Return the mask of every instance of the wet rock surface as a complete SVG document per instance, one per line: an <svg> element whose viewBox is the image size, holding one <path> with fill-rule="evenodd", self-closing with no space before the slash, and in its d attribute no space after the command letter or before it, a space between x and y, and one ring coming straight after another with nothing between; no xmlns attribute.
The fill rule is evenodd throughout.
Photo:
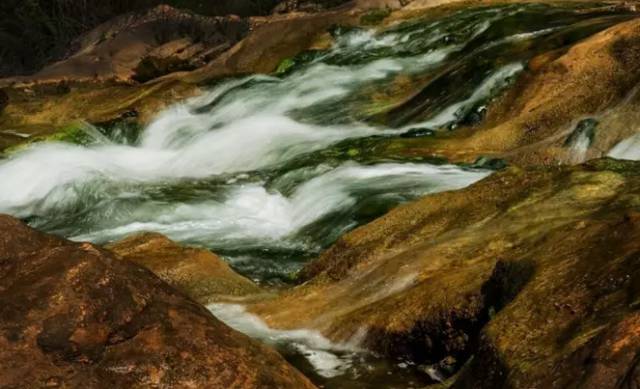
<svg viewBox="0 0 640 389"><path fill-rule="evenodd" d="M73 121L81 119L94 123L110 120L133 108L140 112L139 123L147 123L152 113L172 102L201 93L200 86L222 78L253 73L271 73L282 61L316 45L320 37L336 25L349 26L363 24L362 18L379 13L388 25L419 16L434 17L453 12L465 4L446 5L433 9L441 3L363 0L312 12L297 12L250 18L200 16L164 6L158 7L132 22L127 15L109 21L78 40L80 49L70 58L50 66L33 76L0 80L12 101L0 116L0 130L35 136L53 133ZM579 163L589 158L602 156L604 151L634 131L630 124L633 120L622 120L608 109L623 101L629 85L635 82L634 40L637 34L636 22L617 25L571 48L550 51L533 59L525 76L500 100L491 105L485 115L485 107L470 115L459 129L436 139L412 139L393 152L416 156L442 156L454 161L471 162L481 155L490 155L521 164L564 162ZM609 115L612 129L597 135L584 155L574 156L574 151L562 146L570 128L581 115ZM1 148L24 142L20 137L0 134ZM624 105L614 107L626 117L633 116L633 108ZM75 80L64 87L69 93L53 93L59 83ZM632 11L625 7L608 10L624 14ZM417 95L404 84L409 100ZM295 8L304 2L283 2ZM416 85L426 80L414 80Z"/></svg>
<svg viewBox="0 0 640 389"><path fill-rule="evenodd" d="M544 54L532 59L522 77L499 99L490 105L484 124L471 128L462 128L451 134L435 141L418 141L411 147L412 153L441 154L455 160L472 160L479 155L491 155L503 158L520 165L567 163L579 163L592 158L602 157L619 141L636 132L635 117L628 112L638 103L636 89L639 61L632 59L637 57L640 32L640 21L634 20L618 24L569 48ZM588 147L576 155L576 149L563 147L578 121L586 117L596 118L606 130L596 133Z"/></svg>
<svg viewBox="0 0 640 389"><path fill-rule="evenodd" d="M0 216L0 386L8 388L63 387L91 387L100 388L121 387L310 388L314 386L272 350L232 330L213 317L208 311L169 286L147 270L126 260L118 260L108 252L91 244L70 242L35 231L13 218Z"/></svg>
<svg viewBox="0 0 640 389"><path fill-rule="evenodd" d="M626 387L620 382L634 382L638 349L634 336L638 302L638 278L640 271L637 216L638 163L604 159L578 167L521 170L511 167L464 190L433 195L400 207L385 216L344 236L337 244L305 268L301 275L309 281L273 300L253 305L250 309L276 328L316 328L335 341L347 341L357 336L365 347L389 355L406 357L426 365L437 364L453 356L458 370L471 355L473 360L462 370L454 387L569 387L576 382L603 387ZM617 341L619 348L606 348Z"/></svg>
<svg viewBox="0 0 640 389"><path fill-rule="evenodd" d="M166 282L195 300L202 304L207 304L227 298L240 297L260 293L261 289L251 281L235 273L224 260L206 249L192 248L179 245L161 234L145 233L132 236L106 246L106 248L122 258L138 264L144 266Z"/></svg>
<svg viewBox="0 0 640 389"><path fill-rule="evenodd" d="M296 330L317 331L338 345L353 345L407 364L452 388L637 388L640 384L640 230L639 163L602 159L575 166L554 166L559 163L573 164L605 155L615 144L639 131L638 94L640 24L637 19L622 23L605 16L597 22L613 26L574 45L560 45L529 60L524 72L503 96L477 106L462 121L446 129L416 126L389 145L390 157L446 158L500 171L466 189L432 195L392 210L385 216L347 234L299 273L299 285L278 295L259 295L262 290L209 251L182 246L157 233L137 235L105 247L72 243L34 231L13 219L0 216L0 386L17 387L63 386L284 387L312 387L309 381L271 350L227 328L198 304L245 300L246 308L270 326L264 331ZM161 6L146 20L107 23L84 37L75 56L42 71L41 85L27 78L0 91L0 149L53 133L73 120L145 122L166 103L198 94L203 85L227 76L273 72L283 60L313 46L323 51L334 42L329 29L363 23L382 26L417 12L419 0L398 14L390 12L404 3L384 0L358 2L326 11L303 1L288 1L274 16L251 19L199 17ZM386 114L418 99L421 85L434 89L429 78L398 77L380 97L381 103L371 114ZM361 150L348 148L347 156L357 157ZM363 12L374 5L379 12ZM635 12L631 5L621 10Z"/></svg>
<svg viewBox="0 0 640 389"><path fill-rule="evenodd" d="M201 86L222 78L254 73L266 73L274 71L282 59L295 55L314 43L318 35L324 33L332 25L353 23L358 20L348 9L310 14L305 13L270 17L257 17L250 20L233 17L208 17L196 15L165 6L160 6L148 12L145 17L125 15L105 23L79 39L78 44L81 48L68 59L51 65L34 75L0 79L0 88L9 98L9 102L0 113L0 150L23 143L30 138L53 134L76 120L98 123L113 120L134 109L140 113L138 123L147 124L152 115L172 103L201 93ZM60 93L60 84L65 84L64 93ZM25 136L13 136L14 132Z"/></svg>

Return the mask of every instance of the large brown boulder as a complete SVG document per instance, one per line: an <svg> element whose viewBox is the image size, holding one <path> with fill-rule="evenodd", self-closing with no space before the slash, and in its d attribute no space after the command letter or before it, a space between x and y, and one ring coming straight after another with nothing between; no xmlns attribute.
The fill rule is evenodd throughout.
<svg viewBox="0 0 640 389"><path fill-rule="evenodd" d="M206 249L187 247L176 243L161 234L153 233L144 233L134 235L109 245L105 247L122 258L137 263L145 267L174 287L200 303L205 305L217 301L259 293L261 289L254 283L248 279L235 273L224 260Z"/></svg>
<svg viewBox="0 0 640 389"><path fill-rule="evenodd" d="M575 167L522 169L509 168L463 190L436 194L399 207L383 217L344 236L334 246L303 270L302 275L309 281L272 300L254 304L249 309L276 328L315 328L336 342L357 341L364 347L389 355L409 358L419 363L434 364L443 361L460 367L473 354L472 363L462 372L455 387L464 388L617 387L626 388L624 381L637 385L639 345L637 316L640 311L640 220L636 210L640 201L640 164L606 159Z"/></svg>
<svg viewBox="0 0 640 389"><path fill-rule="evenodd" d="M0 388L66 387L115 388L168 387L181 388L313 388L312 384L274 351L232 330L216 319L204 308L178 292L147 270L131 262L114 258L112 254L88 243L74 243L35 231L11 217L0 215Z"/></svg>

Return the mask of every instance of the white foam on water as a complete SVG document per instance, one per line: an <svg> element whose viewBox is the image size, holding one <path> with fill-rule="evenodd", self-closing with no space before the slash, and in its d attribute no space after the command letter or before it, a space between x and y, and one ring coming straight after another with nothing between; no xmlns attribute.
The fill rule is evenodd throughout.
<svg viewBox="0 0 640 389"><path fill-rule="evenodd" d="M474 91L467 99L455 103L449 106L428 120L420 123L414 123L406 126L407 129L419 127L438 129L459 119L461 114L465 113L476 104L488 98L494 94L497 89L503 88L509 79L522 71L525 67L520 63L511 63L500 68L487 77Z"/></svg>
<svg viewBox="0 0 640 389"><path fill-rule="evenodd" d="M232 328L249 336L273 345L289 345L306 358L320 376L330 378L345 374L346 370L352 366L353 360L362 351L352 344L341 344L333 343L317 331L308 329L282 330L273 329L266 325L259 317L247 312L243 305L231 304L212 304L207 307L217 318Z"/></svg>
<svg viewBox="0 0 640 389"><path fill-rule="evenodd" d="M573 163L580 163L585 161L588 150L591 144L591 140L588 134L585 130L584 132L580 133L576 139L570 147L570 161Z"/></svg>
<svg viewBox="0 0 640 389"><path fill-rule="evenodd" d="M612 158L630 160L640 160L640 134L636 134L632 136L623 140L617 144L611 149L607 155Z"/></svg>
<svg viewBox="0 0 640 389"><path fill-rule="evenodd" d="M285 196L277 191L269 191L261 184L256 183L240 185L233 188L222 202L206 200L201 202L165 204L159 207L155 204L132 211L129 223L123 223L117 227L100 230L73 237L77 240L115 239L138 231L157 231L178 240L225 243L274 242L281 241L329 214L349 209L356 204L360 193L400 193L407 194L413 191L415 195L462 188L487 176L491 172L484 170L467 170L451 165L437 165L405 163L385 163L367 166L348 162L298 185L291 195Z"/></svg>
<svg viewBox="0 0 640 389"><path fill-rule="evenodd" d="M317 61L287 77L253 76L222 83L204 95L164 111L146 128L138 145L132 146L110 144L102 138L99 143L88 147L65 144L37 144L0 163L0 211L23 217L73 203L80 196L78 188L97 180L116 183L160 183L168 180L205 178L223 174L258 170L284 163L300 155L322 149L342 140L384 134L397 134L405 130L378 129L359 123L332 126L311 124L295 119L293 112L326 102L338 101L368 83L404 72L423 71L444 61L451 52L462 49L462 44L437 48L416 56L390 56L360 64L338 66ZM362 31L342 37L334 51L371 50L382 47L395 48L404 33L380 35L370 31ZM276 210L284 207L284 201L275 194L262 192L256 188L248 188L255 195L268 200ZM485 21L472 26L471 38L487 28ZM483 86L460 106L471 103L490 86ZM189 213L190 204L175 211ZM447 111L434 120L451 116L451 112ZM437 40L441 33L436 31L431 38ZM276 229L276 234L287 229ZM246 197L252 194L237 194Z"/></svg>

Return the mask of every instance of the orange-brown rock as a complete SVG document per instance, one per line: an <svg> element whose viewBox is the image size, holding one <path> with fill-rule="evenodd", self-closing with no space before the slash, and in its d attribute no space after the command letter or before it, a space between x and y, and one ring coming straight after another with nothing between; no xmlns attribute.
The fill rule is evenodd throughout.
<svg viewBox="0 0 640 389"><path fill-rule="evenodd" d="M153 233L144 233L129 237L105 247L122 258L144 266L166 282L200 303L205 305L216 301L253 294L260 293L261 289L250 280L235 273L224 260L206 249L188 247L177 244L161 234Z"/></svg>
<svg viewBox="0 0 640 389"><path fill-rule="evenodd" d="M472 161L481 155L500 157L521 165L538 164L579 163L592 158L602 157L618 142L638 132L636 108L640 100L635 88L640 80L640 20L635 19L613 26L563 51L555 51L543 54L533 59L522 77L510 90L490 106L485 124L475 128L461 129L439 139L416 139L406 146L408 154L444 155L452 160ZM589 147L583 151L572 149L566 143L580 120L585 118L596 118L600 123Z"/></svg>
<svg viewBox="0 0 640 389"><path fill-rule="evenodd" d="M472 353L476 355L455 384L457 388L497 388L584 387L574 383L584 382L585 387L626 388L623 382L637 382L637 316L640 308L640 225L636 209L640 203L639 163L603 159L579 167L509 169L462 190L436 194L399 207L374 222L350 232L301 273L309 281L276 298L251 305L250 309L275 328L316 328L335 341L359 340L362 346L391 355L408 357L423 363L434 363L453 355L459 367Z"/></svg>
<svg viewBox="0 0 640 389"><path fill-rule="evenodd" d="M102 388L141 388L146 387L200 388L313 388L312 384L274 351L232 330L213 317L208 311L165 283L149 271L129 261L116 259L112 254L88 243L73 243L35 231L13 218L0 216L0 388L79 387Z"/></svg>

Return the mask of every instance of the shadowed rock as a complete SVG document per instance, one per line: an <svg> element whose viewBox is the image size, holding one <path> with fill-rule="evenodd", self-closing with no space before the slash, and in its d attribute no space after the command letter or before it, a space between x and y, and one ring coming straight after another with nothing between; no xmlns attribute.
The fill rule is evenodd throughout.
<svg viewBox="0 0 640 389"><path fill-rule="evenodd" d="M162 5L141 13L132 13L119 16L102 24L76 39L73 46L77 49L69 57L46 67L32 76L16 77L3 82L50 83L60 81L128 81L133 80L146 81L174 71L195 69L205 64L240 40L247 34L249 27L248 21L233 16L223 17L207 17L176 9L166 5Z"/></svg>
<svg viewBox="0 0 640 389"><path fill-rule="evenodd" d="M128 261L116 259L108 252L87 243L73 243L35 231L13 218L0 216L0 387L12 388L55 387L86 387L99 388L130 387L231 388L313 388L312 384L272 350L232 330L213 317L207 310L173 289L149 271Z"/></svg>

